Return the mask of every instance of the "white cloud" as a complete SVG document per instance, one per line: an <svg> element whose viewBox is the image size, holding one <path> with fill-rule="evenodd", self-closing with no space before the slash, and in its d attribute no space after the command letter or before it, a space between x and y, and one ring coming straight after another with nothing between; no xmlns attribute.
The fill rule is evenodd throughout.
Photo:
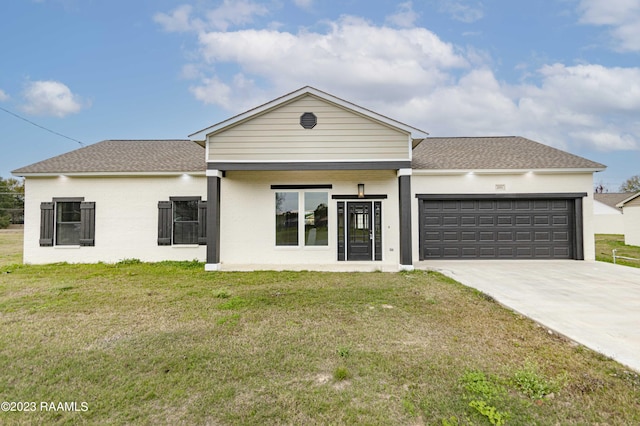
<svg viewBox="0 0 640 426"><path fill-rule="evenodd" d="M162 13L158 13L154 15L153 19L163 27L165 31L172 32L187 32L192 31L197 32L209 30L216 30L225 31L234 26L240 26L252 23L255 17L267 15L269 11L267 7L261 4L253 2L249 0L225 0L217 8L203 11L198 11L198 15L204 15L205 19L193 17L194 9L191 5L181 5L168 14Z"/></svg>
<svg viewBox="0 0 640 426"><path fill-rule="evenodd" d="M54 116L62 118L67 115L77 113L87 105L63 83L55 81L35 81L28 83L24 92L24 98L26 102L21 108L27 113L35 115Z"/></svg>
<svg viewBox="0 0 640 426"><path fill-rule="evenodd" d="M10 98L8 94L6 94L1 88L0 90L0 102L2 102L6 101Z"/></svg>
<svg viewBox="0 0 640 426"><path fill-rule="evenodd" d="M609 68L596 64L568 65L557 63L527 71L527 79L517 84L508 84L498 79L491 68L493 62L490 56L471 47L462 49L444 41L424 27L396 28L377 25L358 17L344 16L336 21L328 22L325 30L289 32L275 29L250 29L234 31L202 31L198 33L199 61L191 57L182 74L195 80L189 91L203 103L218 105L232 112L241 112L302 86L311 85L386 115L427 130L434 136L520 135L565 149L582 145L603 150L640 149L640 72L640 68ZM224 74L224 69L233 69L233 75Z"/></svg>
<svg viewBox="0 0 640 426"><path fill-rule="evenodd" d="M232 25L245 25L253 22L254 16L263 16L267 14L268 10L266 6L246 0L224 0L223 4L214 10L210 10L207 14L208 21L214 29L226 31Z"/></svg>
<svg viewBox="0 0 640 426"><path fill-rule="evenodd" d="M189 5L181 5L168 14L162 13L158 13L154 15L153 19L164 28L165 31L172 32L185 32L195 30L204 25L201 20L193 21L190 16L193 10L193 7Z"/></svg>
<svg viewBox="0 0 640 426"><path fill-rule="evenodd" d="M338 21L331 23L325 33L302 31L296 34L271 30L246 30L234 32L218 32L200 33L199 40L203 59L210 64L232 63L240 67L244 74L258 76L271 82L279 90L287 90L310 83L323 87L336 86L349 92L359 91L364 96L372 99L401 100L413 95L416 86L434 87L447 81L450 77L445 70L468 67L468 62L452 45L441 41L435 34L423 28L397 29L375 26L359 18L343 17Z"/></svg>
<svg viewBox="0 0 640 426"><path fill-rule="evenodd" d="M441 0L440 5L440 11L447 13L454 19L466 23L471 23L479 20L484 17L484 12L482 8L482 4L479 2L466 2L472 4L466 4L461 1L449 0Z"/></svg>
<svg viewBox="0 0 640 426"><path fill-rule="evenodd" d="M221 81L216 76L211 78L203 78L200 85L190 87L190 90L196 98L206 104L217 104L231 110L232 107L231 100L232 94L232 88L228 85Z"/></svg>
<svg viewBox="0 0 640 426"><path fill-rule="evenodd" d="M294 4L298 7L307 10L311 9L313 5L313 0L293 0Z"/></svg>
<svg viewBox="0 0 640 426"><path fill-rule="evenodd" d="M635 52L640 51L640 14L640 2L637 0L610 0L606 1L598 0L581 0L578 8L580 15L580 22L586 24L610 27L610 33L614 41L616 50L623 51L631 51Z"/></svg>
<svg viewBox="0 0 640 426"><path fill-rule="evenodd" d="M417 19L418 19L419 15L413 10L413 6L411 1L398 4L398 11L394 14L391 15L386 18L387 23L398 27L405 28L410 28L414 26Z"/></svg>

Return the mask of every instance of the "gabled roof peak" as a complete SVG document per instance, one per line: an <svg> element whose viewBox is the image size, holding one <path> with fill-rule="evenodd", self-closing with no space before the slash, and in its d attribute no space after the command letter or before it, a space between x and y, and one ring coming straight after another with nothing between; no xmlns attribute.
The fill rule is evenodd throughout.
<svg viewBox="0 0 640 426"><path fill-rule="evenodd" d="M424 131L393 119L335 96L323 91L310 86L306 86L237 115L228 119L189 135L192 140L197 141L205 140L207 135L216 132L244 121L297 99L306 95L311 95L337 105L393 127L401 129L410 133L413 139L421 139L427 137L428 133Z"/></svg>

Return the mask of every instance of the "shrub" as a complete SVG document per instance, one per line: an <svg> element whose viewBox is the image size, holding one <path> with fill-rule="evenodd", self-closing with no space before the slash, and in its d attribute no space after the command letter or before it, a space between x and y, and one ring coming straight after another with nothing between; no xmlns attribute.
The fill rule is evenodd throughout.
<svg viewBox="0 0 640 426"><path fill-rule="evenodd" d="M11 222L11 219L9 215L0 215L0 229L3 229L8 228Z"/></svg>

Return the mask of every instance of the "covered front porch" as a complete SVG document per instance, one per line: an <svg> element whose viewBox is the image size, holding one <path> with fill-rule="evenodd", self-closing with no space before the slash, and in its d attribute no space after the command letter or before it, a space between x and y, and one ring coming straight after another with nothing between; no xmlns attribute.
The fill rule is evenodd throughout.
<svg viewBox="0 0 640 426"><path fill-rule="evenodd" d="M223 172L217 170L208 172L207 247L206 270L304 270L337 271L395 271L412 268L410 170L231 170Z"/></svg>

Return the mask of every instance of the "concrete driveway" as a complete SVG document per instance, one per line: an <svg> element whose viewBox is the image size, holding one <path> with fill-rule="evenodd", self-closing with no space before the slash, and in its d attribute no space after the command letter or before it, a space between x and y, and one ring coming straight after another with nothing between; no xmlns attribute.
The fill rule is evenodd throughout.
<svg viewBox="0 0 640 426"><path fill-rule="evenodd" d="M450 261L421 261L417 268L436 270L466 285L477 289L491 296L502 304L583 345L610 357L640 372L640 269L592 261L512 261Z"/></svg>

